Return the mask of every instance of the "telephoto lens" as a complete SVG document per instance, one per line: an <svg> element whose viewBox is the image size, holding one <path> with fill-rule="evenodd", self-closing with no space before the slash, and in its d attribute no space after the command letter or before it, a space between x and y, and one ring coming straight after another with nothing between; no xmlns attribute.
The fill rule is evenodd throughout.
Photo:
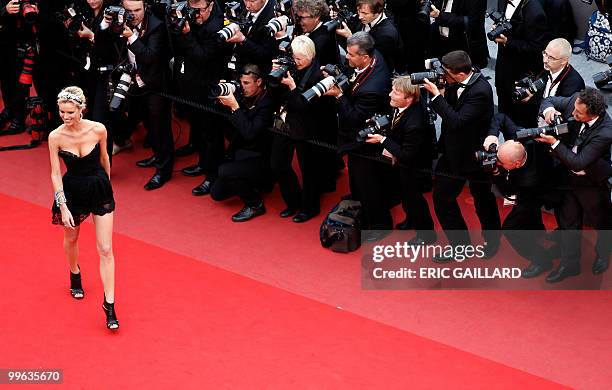
<svg viewBox="0 0 612 390"><path fill-rule="evenodd" d="M288 16L282 15L281 16L271 19L265 27L269 32L273 36L287 27L289 20Z"/></svg>
<svg viewBox="0 0 612 390"><path fill-rule="evenodd" d="M125 71L121 76L118 82L112 97L110 104L110 111L118 111L127 96L130 87L132 83L132 78L130 74Z"/></svg>
<svg viewBox="0 0 612 390"><path fill-rule="evenodd" d="M335 84L335 80L334 76L328 76L303 93L302 92L302 97L309 103L314 97L320 97L332 88Z"/></svg>
<svg viewBox="0 0 612 390"><path fill-rule="evenodd" d="M235 23L231 23L219 31L217 33L217 39L220 41L227 41L233 37L240 29L239 25Z"/></svg>
<svg viewBox="0 0 612 390"><path fill-rule="evenodd" d="M215 98L221 96L227 96L231 93L235 95L241 92L241 84L237 81L230 81L228 82L222 82L218 84L211 87L209 95L210 98Z"/></svg>

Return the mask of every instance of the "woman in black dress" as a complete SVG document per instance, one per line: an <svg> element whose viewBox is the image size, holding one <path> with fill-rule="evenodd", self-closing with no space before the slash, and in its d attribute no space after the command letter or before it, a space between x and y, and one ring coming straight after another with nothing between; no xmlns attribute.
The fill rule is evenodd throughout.
<svg viewBox="0 0 612 390"><path fill-rule="evenodd" d="M82 111L85 107L85 95L79 87L67 87L60 92L57 99L60 116L64 124L51 132L48 138L51 168L51 176L55 200L52 210L54 224L64 225L64 250L70 266L70 291L73 298L81 299L85 296L81 283L80 267L77 260L79 227L89 214L93 214L96 236L97 248L100 258L100 273L104 288L104 299L103 308L105 312L107 329L115 330L119 327L114 308L114 259L112 247L113 213L115 206L110 179L110 165L107 150L107 133L105 127L100 123L84 119ZM67 171L62 178L59 157L63 158Z"/></svg>

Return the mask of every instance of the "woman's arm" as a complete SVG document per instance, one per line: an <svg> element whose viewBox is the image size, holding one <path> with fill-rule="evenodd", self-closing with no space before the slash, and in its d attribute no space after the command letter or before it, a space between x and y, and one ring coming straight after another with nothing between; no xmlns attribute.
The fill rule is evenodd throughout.
<svg viewBox="0 0 612 390"><path fill-rule="evenodd" d="M62 222L65 227L74 228L75 226L74 220L67 206L66 197L63 191L63 186L60 163L58 155L59 149L59 134L54 130L48 135L48 141L50 156L51 174L51 178L54 194L54 199L61 212L62 218Z"/></svg>
<svg viewBox="0 0 612 390"><path fill-rule="evenodd" d="M110 166L110 161L107 149L107 131L104 125L99 122L96 126L96 133L98 136L100 147L100 161L101 165L107 174L110 180L111 167Z"/></svg>

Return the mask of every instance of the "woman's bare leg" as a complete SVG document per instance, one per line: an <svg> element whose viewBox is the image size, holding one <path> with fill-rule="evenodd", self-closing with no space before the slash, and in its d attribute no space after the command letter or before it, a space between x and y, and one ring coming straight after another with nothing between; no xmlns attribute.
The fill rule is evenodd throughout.
<svg viewBox="0 0 612 390"><path fill-rule="evenodd" d="M106 302L110 303L114 303L114 274L115 268L113 251L112 246L113 220L113 213L109 213L102 216L93 216L95 226L97 250L100 258L100 273L104 288Z"/></svg>
<svg viewBox="0 0 612 390"><path fill-rule="evenodd" d="M79 225L73 229L68 228L64 227L64 234L63 245L64 251L70 267L70 271L74 274L79 274L80 272L78 265L78 240L80 228Z"/></svg>

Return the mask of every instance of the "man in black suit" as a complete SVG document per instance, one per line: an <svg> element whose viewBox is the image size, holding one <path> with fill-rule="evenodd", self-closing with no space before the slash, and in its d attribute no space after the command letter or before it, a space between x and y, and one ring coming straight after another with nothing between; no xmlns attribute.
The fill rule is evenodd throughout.
<svg viewBox="0 0 612 390"><path fill-rule="evenodd" d="M135 72L128 102L128 129L133 129L138 122L143 121L150 140L154 155L136 163L140 167L155 167L155 173L143 188L147 190L154 190L160 188L171 178L174 160L174 143L171 127L171 102L151 91L166 90L169 79L168 54L168 37L164 23L151 13L143 0L123 0L123 6L134 18L125 25L118 43L123 57L135 67ZM107 34L112 34L108 24L112 22L112 17L106 16L101 23L101 28Z"/></svg>
<svg viewBox="0 0 612 390"><path fill-rule="evenodd" d="M376 50L381 53L390 71L402 72L404 70L403 49L403 45L398 31L392 19L388 18L384 11L385 4L383 0L357 0L358 21L356 20L349 26L344 22L341 29L335 30L337 34L345 38L349 38L352 34L352 31L364 31L369 33L374 40Z"/></svg>
<svg viewBox="0 0 612 390"><path fill-rule="evenodd" d="M180 95L195 101L205 101L209 96L211 85L218 84L224 72L224 68L231 54L229 45L218 41L216 37L219 30L223 28L223 13L218 4L213 0L190 0L189 6L199 10L193 24L188 21L182 31L175 35L174 40L175 55L174 72ZM191 108L186 108L190 127L190 139L199 152L199 160L196 165L185 167L180 171L187 176L199 176L206 173L206 179L199 185L192 189L192 195L197 196L207 195L214 180L224 155L224 139L222 130L219 125L218 116Z"/></svg>
<svg viewBox="0 0 612 390"><path fill-rule="evenodd" d="M523 127L535 127L537 123L537 106L515 103L512 98L515 87L515 82L528 75L537 75L543 70L542 53L550 37L547 25L547 19L541 4L538 0L498 0L498 9L510 21L512 28L510 32L501 35L494 40L498 45L498 49L495 72L495 83L497 91L499 111L509 115L516 124Z"/></svg>
<svg viewBox="0 0 612 390"><path fill-rule="evenodd" d="M276 2L275 0L245 0L244 2L247 13L246 17L253 23L246 31L238 30L227 42L236 44L234 51L237 63L236 64L239 70L247 64L256 64L265 75L271 71L271 62L277 50L276 39L264 27L275 15L274 11Z"/></svg>
<svg viewBox="0 0 612 390"><path fill-rule="evenodd" d="M403 53L399 52L401 57L398 61L400 69L405 69L408 73L423 71L426 57L426 52L429 48L429 43L430 18L421 19L417 18L417 11L420 6L420 1L392 0L387 0L387 9L399 32L403 45Z"/></svg>
<svg viewBox="0 0 612 390"><path fill-rule="evenodd" d="M363 128L366 121L375 113L387 112L388 108L388 95L390 88L390 74L382 56L374 50L374 39L367 32L356 32L347 41L347 59L350 67L354 69L347 91L343 92L335 85L326 94L338 98L339 133L338 142L341 153L352 151L365 155L380 156L382 152L382 147L358 142L356 138L359 129ZM349 153L348 161L349 185L353 199L361 201L364 213L364 228L376 230L388 230L392 228L392 218L390 213L389 186L389 178L392 173L389 165Z"/></svg>
<svg viewBox="0 0 612 390"><path fill-rule="evenodd" d="M436 58L454 50L462 50L467 52L472 60L473 64L479 68L483 68L487 66L489 56L485 31L485 16L487 4L487 0L443 0L432 6L430 16L436 20L432 34L432 42L431 46L434 50Z"/></svg>
<svg viewBox="0 0 612 390"><path fill-rule="evenodd" d="M219 166L219 177L213 184L211 190L211 198L217 201L225 200L233 196L239 196L244 203L244 207L239 212L232 216L232 222L245 222L265 213L266 211L260 192L271 189L271 171L269 166L271 142L271 134L267 129L272 126L274 112L276 108L273 99L266 89L260 70L256 65L247 65L241 71L240 81L243 92L241 97L237 99L233 93L219 97L219 101L231 110L229 121L230 126L227 130L227 136L229 143L227 154L229 161Z"/></svg>
<svg viewBox="0 0 612 390"><path fill-rule="evenodd" d="M6 133L2 131L6 124L13 121L16 114L12 106L17 93L18 79L17 40L17 19L20 8L20 4L18 0L2 0L0 3L0 52L3 53L3 58L0 62L0 86L2 94L3 111L0 114L0 134ZM8 133L13 133L21 130L23 126L19 123L14 123L13 130Z"/></svg>
<svg viewBox="0 0 612 390"><path fill-rule="evenodd" d="M488 132L491 119L493 115L493 95L491 87L481 74L473 71L469 55L463 51L453 51L442 57L441 61L446 73L446 80L449 85L443 96L435 84L426 79L425 87L433 96L430 106L442 119L441 132L438 144L441 155L436 166L436 173L433 195L435 212L446 234L451 245L462 245L471 243L466 223L456 200L468 180L470 191L474 198L474 205L484 233L485 243L484 249L486 257L491 257L496 253L499 246L499 238L500 220L495 197L491 191L490 174L484 173L474 157L474 152L478 150ZM433 260L440 262L453 261L451 257L441 256ZM444 173L462 176L466 178L447 177Z"/></svg>
<svg viewBox="0 0 612 390"><path fill-rule="evenodd" d="M571 134L573 135L572 146L567 146L552 136L543 135L537 140L550 144L554 155L568 167L569 184L573 189L564 193L560 213L561 243L562 253L560 266L547 277L547 282L558 282L566 278L580 273L581 238L580 231L583 225L584 214L598 232L596 247L597 256L591 269L594 275L600 274L607 270L612 246L612 206L607 182L609 175L608 169L594 163L601 159L610 161L610 147L612 143L612 120L606 112L606 104L603 95L592 87L568 97L549 97L543 101L541 109L547 122L551 123L554 115L562 115L566 118L572 116L575 120L569 124Z"/></svg>
<svg viewBox="0 0 612 390"><path fill-rule="evenodd" d="M409 76L399 76L394 79L390 95L390 104L393 109L391 127L387 132L386 136L379 134L370 134L366 142L371 143L380 143L388 153L384 154L390 157L394 166L398 168L401 187L402 206L411 223L411 228L416 229L416 236L407 243L411 245L422 245L434 242L436 238L433 221L428 204L423 195L424 191L431 186L431 177L430 173L417 170L430 170L433 159L433 142L436 133L428 123L424 103L420 99L420 90L418 86L412 85Z"/></svg>
<svg viewBox="0 0 612 390"><path fill-rule="evenodd" d="M340 64L340 59L339 50L335 32L333 31L328 31L323 22L329 15L329 8L324 0L298 0L293 5L293 10L296 21L296 33L301 33L306 35L314 42L316 51L316 57L319 63L323 65L330 64Z"/></svg>

